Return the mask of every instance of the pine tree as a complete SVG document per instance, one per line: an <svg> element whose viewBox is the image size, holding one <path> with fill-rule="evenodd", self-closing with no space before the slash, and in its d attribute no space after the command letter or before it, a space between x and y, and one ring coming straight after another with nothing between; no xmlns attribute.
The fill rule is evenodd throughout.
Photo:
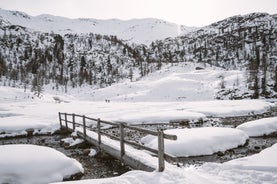
<svg viewBox="0 0 277 184"><path fill-rule="evenodd" d="M129 76L131 83L133 80L133 72L132 68L130 68L129 72Z"/></svg>
<svg viewBox="0 0 277 184"><path fill-rule="evenodd" d="M262 75L261 86L262 91L261 94L266 97L267 97L267 63L266 56L267 55L263 54L262 59L262 70L263 74L262 72L263 77Z"/></svg>
<svg viewBox="0 0 277 184"><path fill-rule="evenodd" d="M5 76L7 72L8 69L7 66L6 62L0 52L0 77L3 76Z"/></svg>
<svg viewBox="0 0 277 184"><path fill-rule="evenodd" d="M35 93L34 94L38 97L40 97L43 91L43 85L41 77L37 74L36 74L33 79L32 82L32 86L31 91Z"/></svg>
<svg viewBox="0 0 277 184"><path fill-rule="evenodd" d="M274 74L275 72L274 76L275 74L274 81L274 91L277 92L277 66L276 64L275 69Z"/></svg>

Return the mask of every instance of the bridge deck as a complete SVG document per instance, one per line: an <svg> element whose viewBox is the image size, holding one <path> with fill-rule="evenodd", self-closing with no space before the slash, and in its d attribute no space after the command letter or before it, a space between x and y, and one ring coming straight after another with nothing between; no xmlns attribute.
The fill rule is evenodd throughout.
<svg viewBox="0 0 277 184"><path fill-rule="evenodd" d="M127 145L125 145L125 153L121 158L120 146L120 142L109 138L105 136L102 136L102 140L100 146L98 143L98 134L92 131L86 130L86 137L83 132L83 128L79 127L76 127L77 135L92 144L96 146L101 150L115 158L120 160L127 165L134 169L137 169L147 171L155 171L158 166L157 162L157 158L155 158L146 152L142 150L139 150L131 146ZM69 131L73 131L72 129L68 127ZM65 125L62 127L66 129Z"/></svg>

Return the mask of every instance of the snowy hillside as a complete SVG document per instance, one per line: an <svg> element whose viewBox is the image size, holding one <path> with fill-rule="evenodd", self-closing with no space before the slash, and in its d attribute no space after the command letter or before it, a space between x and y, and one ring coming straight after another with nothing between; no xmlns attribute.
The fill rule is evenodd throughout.
<svg viewBox="0 0 277 184"><path fill-rule="evenodd" d="M222 20L179 37L156 41L150 45L149 52L149 58L154 58L163 62L182 62L191 61L204 63L224 68L228 70L245 70L249 73L246 76L248 82L248 90L253 94L251 98L259 98L259 96L267 97L276 97L277 87L277 56L276 51L277 47L276 43L277 37L277 16L264 13L251 13L251 14L235 16Z"/></svg>
<svg viewBox="0 0 277 184"><path fill-rule="evenodd" d="M50 15L45 14L37 16L30 16L25 13L16 11L9 11L0 9L0 20L5 21L9 24L14 25L18 25L32 29L36 31L48 32L52 32L64 35L64 34L69 33L90 33L106 35L114 35L121 39L131 43L144 44L149 45L152 41L164 39L168 37L175 37L182 34L186 33L191 30L191 28L183 26L168 22L162 20L149 18L150 19L134 19L125 21L116 19L105 20L91 19L88 18L72 19Z"/></svg>
<svg viewBox="0 0 277 184"><path fill-rule="evenodd" d="M103 101L107 100L114 101L129 101L134 102L153 101L157 102L188 101L211 100L217 98L218 93L224 89L224 91L233 91L229 94L235 96L246 92L245 85L246 87L246 82L244 78L244 72L237 70L232 70L228 71L215 67L205 67L202 65L188 62L186 63L182 63L171 65L166 65L160 70L152 73L135 82L131 82L128 80L105 88L93 90L79 89L74 89L70 90L69 94L74 94L82 99L90 99L96 101ZM197 70L197 68L201 68L201 70Z"/></svg>

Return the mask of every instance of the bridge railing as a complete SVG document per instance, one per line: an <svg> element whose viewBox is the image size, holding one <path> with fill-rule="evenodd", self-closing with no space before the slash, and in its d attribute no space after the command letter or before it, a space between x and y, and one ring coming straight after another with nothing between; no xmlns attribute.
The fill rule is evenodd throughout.
<svg viewBox="0 0 277 184"><path fill-rule="evenodd" d="M120 143L120 154L121 160L125 153L125 144L128 144L137 147L137 148L146 150L158 155L158 171L162 172L165 167L165 160L175 160L175 157L166 153L164 147L164 139L177 140L177 136L175 135L165 134L161 128L156 131L150 130L138 127L132 126L122 122L121 123L117 123L89 117L83 115L64 113L59 112L59 118L60 126L63 127L63 121L65 125L64 127L68 130L72 130L75 131L77 125L83 127L83 133L85 139L87 136L87 128L89 128L98 134L98 145L100 149L101 137L103 135L119 141ZM137 142L125 139L125 129L128 129L142 133L157 136L158 142L158 148L157 150L138 143ZM112 135L108 133L101 130L101 127L103 124L119 128L119 136Z"/></svg>

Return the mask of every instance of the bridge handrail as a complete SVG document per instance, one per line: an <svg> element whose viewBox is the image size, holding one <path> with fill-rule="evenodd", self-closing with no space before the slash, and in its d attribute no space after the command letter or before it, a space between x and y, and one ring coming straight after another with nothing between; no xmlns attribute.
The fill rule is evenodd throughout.
<svg viewBox="0 0 277 184"><path fill-rule="evenodd" d="M128 125L124 122L113 122L102 120L98 118L93 118L82 115L71 113L63 113L59 112L59 118L60 126L63 127L62 123L64 120L65 124L65 127L68 131L70 129L68 125L69 122L73 125L72 129L74 132L76 128L76 124L83 127L83 132L85 139L86 137L86 128L92 128L88 126L87 127L86 120L90 120L98 122L97 123L97 127L96 131L98 135L98 145L100 149L101 139L101 135L104 135L109 137L120 141L120 152L121 158L124 156L125 152L125 143L135 146L141 149L144 149L158 155L159 161L159 166L158 171L163 171L165 167L164 159L169 160L175 160L175 157L169 154L165 153L164 148L164 139L175 140L177 140L177 135L165 134L161 128L156 131L151 130L139 127ZM158 137L158 150L151 148L141 144L139 144L133 141L127 140L124 139L124 128L125 128L137 131L156 136ZM118 127L120 131L120 133L119 137L112 135L108 134L108 133L101 131L101 123L102 123ZM79 123L75 121L76 117L82 118L83 123ZM72 121L68 120L68 116L71 116ZM64 116L64 119L61 117Z"/></svg>

